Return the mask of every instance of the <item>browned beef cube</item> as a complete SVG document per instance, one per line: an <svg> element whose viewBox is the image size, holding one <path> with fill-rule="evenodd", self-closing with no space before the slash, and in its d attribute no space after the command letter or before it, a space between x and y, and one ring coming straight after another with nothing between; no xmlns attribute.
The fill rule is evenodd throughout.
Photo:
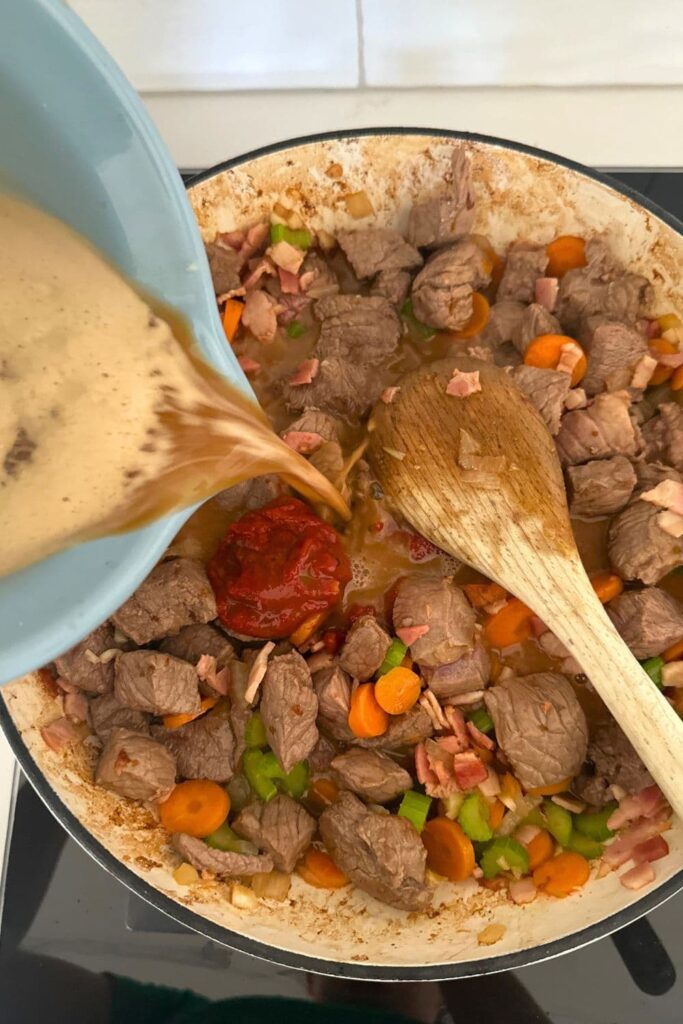
<svg viewBox="0 0 683 1024"><path fill-rule="evenodd" d="M338 243L359 279L369 278L381 271L397 271L413 269L422 265L423 260L416 248L404 240L400 233L393 229L380 227L359 229L354 231L337 231L336 238Z"/></svg>
<svg viewBox="0 0 683 1024"><path fill-rule="evenodd" d="M137 590L112 617L114 624L139 644L145 644L177 633L185 626L195 623L205 623L215 619L217 614L214 594L203 567L199 563L183 558L165 561L156 566Z"/></svg>
<svg viewBox="0 0 683 1024"><path fill-rule="evenodd" d="M225 635L218 629L210 625L202 623L185 626L177 635L165 639L160 646L161 651L196 665L203 655L208 655L216 658L216 666L219 671L226 666L235 656L234 648Z"/></svg>
<svg viewBox="0 0 683 1024"><path fill-rule="evenodd" d="M238 252L230 246L219 241L215 241L205 246L211 274L216 295L221 295L239 289L241 285L240 274L242 259Z"/></svg>
<svg viewBox="0 0 683 1024"><path fill-rule="evenodd" d="M683 607L677 599L657 587L648 587L637 591L626 591L611 601L607 607L608 613L617 630L636 658L643 659L659 655L670 646L683 638Z"/></svg>
<svg viewBox="0 0 683 1024"><path fill-rule="evenodd" d="M440 702L448 703L450 699L464 693L480 690L487 686L490 678L491 662L488 650L483 643L477 642L472 650L466 652L454 662L441 665L435 668L424 668L423 675L429 688Z"/></svg>
<svg viewBox="0 0 683 1024"><path fill-rule="evenodd" d="M615 391L629 387L636 365L648 351L646 338L641 332L618 321L611 320L603 316L588 318L579 339L588 357L588 368L581 384L587 395L594 395L604 391Z"/></svg>
<svg viewBox="0 0 683 1024"><path fill-rule="evenodd" d="M615 720L611 719L608 723L598 727L589 742L587 754L587 765L575 782L573 788L576 793L590 804L600 807L614 799L610 786L615 785L629 793L635 793L652 784L652 778L635 750Z"/></svg>
<svg viewBox="0 0 683 1024"><path fill-rule="evenodd" d="M208 872L217 878L250 876L255 874L272 872L273 868L273 860L268 856L243 854L218 850L208 846L203 840L181 833L177 833L172 836L173 847L185 861L191 863L199 872Z"/></svg>
<svg viewBox="0 0 683 1024"><path fill-rule="evenodd" d="M368 297L360 295L339 295L320 299L315 305L314 314L321 323L320 334L315 354L322 360L329 359L350 360L370 366L380 365L395 353L401 331L401 326L397 315L391 304L381 297Z"/></svg>
<svg viewBox="0 0 683 1024"><path fill-rule="evenodd" d="M87 692L101 694L112 690L114 679L114 658L108 659L103 662L99 661L99 656L118 647L115 643L113 626L108 622L104 622L72 649L55 659L55 664L59 674L75 686Z"/></svg>
<svg viewBox="0 0 683 1024"><path fill-rule="evenodd" d="M176 729L169 730L162 726L153 728L152 735L172 753L176 761L178 775L185 779L208 779L221 783L228 782L233 775L234 738L228 717L220 713L212 712Z"/></svg>
<svg viewBox="0 0 683 1024"><path fill-rule="evenodd" d="M318 701L312 686L311 675L305 660L296 652L271 658L262 684L260 709L269 744L285 772L289 772L298 762L307 758L316 745L318 738L316 719L318 711Z"/></svg>
<svg viewBox="0 0 683 1024"><path fill-rule="evenodd" d="M111 733L100 756L95 775L95 784L130 799L161 801L167 797L175 786L176 768L173 757L162 744L142 734L115 727Z"/></svg>
<svg viewBox="0 0 683 1024"><path fill-rule="evenodd" d="M571 378L567 373L523 365L514 367L510 375L521 391L527 396L534 407L539 412L553 436L559 432L561 417L564 410L564 402L570 390Z"/></svg>
<svg viewBox="0 0 683 1024"><path fill-rule="evenodd" d="M370 679L380 667L391 642L391 637L372 615L365 615L358 618L353 624L347 635L339 657L340 667L351 676L362 681Z"/></svg>
<svg viewBox="0 0 683 1024"><path fill-rule="evenodd" d="M638 454L641 443L638 429L629 415L629 401L626 393L602 394L597 396L587 408L574 410L563 416L556 442L561 462L565 465L575 465L595 459L605 459L619 454L632 457Z"/></svg>
<svg viewBox="0 0 683 1024"><path fill-rule="evenodd" d="M446 249L434 254L415 278L412 289L412 299L414 315L420 321L438 329L456 330L462 328L470 318L473 310L472 299L473 292L488 283L489 275L483 250L474 242L468 239L463 239Z"/></svg>
<svg viewBox="0 0 683 1024"><path fill-rule="evenodd" d="M318 701L318 723L322 729L334 738L342 741L349 740L352 734L348 724L348 718L350 707L351 685L351 677L338 665L333 665L314 674L313 682Z"/></svg>
<svg viewBox="0 0 683 1024"><path fill-rule="evenodd" d="M410 774L387 755L375 751L358 748L353 748L335 757L331 764L335 777L342 787L350 790L368 802L382 804L392 800L413 786Z"/></svg>
<svg viewBox="0 0 683 1024"><path fill-rule="evenodd" d="M317 374L310 384L298 385L283 384L283 394L289 411L300 411L310 406L315 406L331 414L353 422L366 415L378 399L385 386L383 375L374 369L370 370L366 363L352 361L360 357L354 356L351 360L339 357L322 358Z"/></svg>
<svg viewBox="0 0 683 1024"><path fill-rule="evenodd" d="M122 705L113 693L107 693L96 697L90 702L90 711L92 726L97 736L105 743L114 728L120 728L144 734L149 734L149 718L145 713Z"/></svg>
<svg viewBox="0 0 683 1024"><path fill-rule="evenodd" d="M511 246L507 254L504 272L497 291L497 301L512 300L527 303L533 303L535 298L535 286L537 278L544 277L548 262L546 247L528 243L520 242Z"/></svg>
<svg viewBox="0 0 683 1024"><path fill-rule="evenodd" d="M290 872L310 844L316 829L316 821L303 807L285 793L275 797L267 803L256 801L243 809L233 823L234 830L241 836L249 840L270 856L276 869L285 872Z"/></svg>
<svg viewBox="0 0 683 1024"><path fill-rule="evenodd" d="M607 541L609 558L613 568L623 579L640 581L646 584L655 584L683 562L683 541L664 530L659 524L661 509L649 502L638 500L628 505L610 523Z"/></svg>
<svg viewBox="0 0 683 1024"><path fill-rule="evenodd" d="M407 235L410 242L417 247L436 248L454 242L458 237L471 231L474 220L474 193L471 163L469 153L463 145L455 145L451 162L451 180L448 187L437 197L414 204L410 212Z"/></svg>
<svg viewBox="0 0 683 1024"><path fill-rule="evenodd" d="M524 317L526 308L524 304L510 300L498 301L491 306L488 323L480 335L481 341L490 345L495 349L505 344L511 343Z"/></svg>
<svg viewBox="0 0 683 1024"><path fill-rule="evenodd" d="M401 307L406 300L412 279L409 271L399 270L381 270L372 284L370 290L370 295L382 297L397 307Z"/></svg>
<svg viewBox="0 0 683 1024"><path fill-rule="evenodd" d="M579 466L571 466L566 470L570 496L569 508L571 516L587 518L614 514L624 507L630 499L636 483L636 474L630 461L623 456L618 455L609 459L592 461Z"/></svg>
<svg viewBox="0 0 683 1024"><path fill-rule="evenodd" d="M525 308L512 334L512 340L516 348L523 356L531 341L539 336L546 334L561 334L562 332L560 324L556 317L544 307L536 303L532 304Z"/></svg>
<svg viewBox="0 0 683 1024"><path fill-rule="evenodd" d="M683 408L675 402L662 404L657 415L643 425L642 431L646 446L646 457L650 460L659 460L683 472Z"/></svg>
<svg viewBox="0 0 683 1024"><path fill-rule="evenodd" d="M367 749L375 749L391 751L396 751L412 747L423 740L432 736L434 729L431 719L421 704L417 704L403 715L391 716L388 728L384 734L378 737L366 739L353 738L351 742L355 745Z"/></svg>
<svg viewBox="0 0 683 1024"><path fill-rule="evenodd" d="M200 702L197 673L189 663L160 652L141 650L123 654L117 659L115 679L115 694L120 704L156 715L193 713L199 710Z"/></svg>
<svg viewBox="0 0 683 1024"><path fill-rule="evenodd" d="M475 614L462 590L453 584L449 578L438 576L413 576L403 577L398 586L393 612L394 629L400 637L402 631L417 627L428 627L427 631L409 644L412 658L421 665L433 667L455 661L473 647L474 638Z"/></svg>

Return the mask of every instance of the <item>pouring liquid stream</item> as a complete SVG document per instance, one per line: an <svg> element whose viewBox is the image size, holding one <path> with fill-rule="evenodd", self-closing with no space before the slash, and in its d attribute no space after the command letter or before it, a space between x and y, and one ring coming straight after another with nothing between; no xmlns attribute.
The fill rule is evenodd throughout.
<svg viewBox="0 0 683 1024"><path fill-rule="evenodd" d="M349 511L339 493L325 477L277 437L261 409L208 366L193 350L189 328L176 313L148 303L88 242L64 224L12 195L0 194L0 446L0 575L8 574L78 542L139 527L175 509L189 506L241 481L274 472L311 500L324 502L346 519Z"/></svg>

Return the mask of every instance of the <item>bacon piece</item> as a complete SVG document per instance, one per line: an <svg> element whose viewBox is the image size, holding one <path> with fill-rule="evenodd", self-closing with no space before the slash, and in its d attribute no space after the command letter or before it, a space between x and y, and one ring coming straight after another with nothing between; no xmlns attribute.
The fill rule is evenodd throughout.
<svg viewBox="0 0 683 1024"><path fill-rule="evenodd" d="M196 669L199 679L205 682L214 690L223 696L227 696L229 692L230 676L229 668L226 666L219 671L216 671L216 657L206 654L202 654L197 663Z"/></svg>
<svg viewBox="0 0 683 1024"><path fill-rule="evenodd" d="M668 534L676 538L683 536L683 516L678 513L667 510L658 514L657 519L657 525Z"/></svg>
<svg viewBox="0 0 683 1024"><path fill-rule="evenodd" d="M667 856L669 852L669 846L665 839L661 835L657 835L648 840L638 844L633 850L633 859L636 864L644 862L650 862Z"/></svg>
<svg viewBox="0 0 683 1024"><path fill-rule="evenodd" d="M272 641L268 641L259 651L251 666L247 680L247 684L244 696L247 703L254 704L260 686L266 672L268 659L275 645Z"/></svg>
<svg viewBox="0 0 683 1024"><path fill-rule="evenodd" d="M70 692L65 694L63 701L63 706L65 715L72 723L81 723L87 721L88 715L89 704L88 700L82 692Z"/></svg>
<svg viewBox="0 0 683 1024"><path fill-rule="evenodd" d="M430 785L436 786L438 783L438 779L435 773L431 769L424 742L420 742L415 748L414 754L416 774L419 783L426 787Z"/></svg>
<svg viewBox="0 0 683 1024"><path fill-rule="evenodd" d="M573 410L587 407L588 401L585 389L576 387L578 388L572 388L568 393L564 401L564 407L568 410Z"/></svg>
<svg viewBox="0 0 683 1024"><path fill-rule="evenodd" d="M454 755L453 759L454 773L459 789L465 791L472 790L488 777L488 768L472 750Z"/></svg>
<svg viewBox="0 0 683 1024"><path fill-rule="evenodd" d="M535 302L545 308L552 313L555 308L557 300L559 288L559 282L557 278L551 277L541 277L536 279L535 286Z"/></svg>
<svg viewBox="0 0 683 1024"><path fill-rule="evenodd" d="M277 313L278 307L276 301L267 293L263 291L252 291L247 293L242 318L242 324L249 329L258 340L264 343L269 343L274 340L277 328Z"/></svg>
<svg viewBox="0 0 683 1024"><path fill-rule="evenodd" d="M419 702L429 716L435 730L448 729L448 724L444 712L434 694L427 688L419 698Z"/></svg>
<svg viewBox="0 0 683 1024"><path fill-rule="evenodd" d="M244 279L243 284L244 289L248 291L254 288L264 275L274 276L276 272L276 268L272 262L268 257L263 257L258 260L254 261L250 264L249 273Z"/></svg>
<svg viewBox="0 0 683 1024"><path fill-rule="evenodd" d="M321 434L317 432L299 431L289 431L283 438L285 444L293 450L304 455L310 455L319 449L325 441Z"/></svg>
<svg viewBox="0 0 683 1024"><path fill-rule="evenodd" d="M286 294L299 294L299 280L296 274L290 272L280 267L278 269L278 275L282 292Z"/></svg>
<svg viewBox="0 0 683 1024"><path fill-rule="evenodd" d="M509 885L509 891L510 897L516 905L521 905L527 904L534 901L537 895L537 887L531 877L511 881Z"/></svg>
<svg viewBox="0 0 683 1024"><path fill-rule="evenodd" d="M318 372L320 364L318 358L312 358L303 361L297 368L294 374L289 381L290 385L295 386L310 384L316 376Z"/></svg>
<svg viewBox="0 0 683 1024"><path fill-rule="evenodd" d="M461 752L467 749L470 744L464 716L458 707L448 706L443 709L445 718L452 733L459 746L459 750L453 752Z"/></svg>
<svg viewBox="0 0 683 1024"><path fill-rule="evenodd" d="M238 251L240 250L246 238L246 232L243 230L236 230L229 232L223 232L218 235L216 240L219 245L225 245Z"/></svg>
<svg viewBox="0 0 683 1024"><path fill-rule="evenodd" d="M491 738L476 727L473 722L468 721L466 727L474 743L478 746L492 751L495 747L495 743Z"/></svg>
<svg viewBox="0 0 683 1024"><path fill-rule="evenodd" d="M654 869L649 863L645 862L637 865L620 876L620 881L623 886L632 890L638 890L654 881L656 874Z"/></svg>
<svg viewBox="0 0 683 1024"><path fill-rule="evenodd" d="M583 356L582 348L572 341L562 345L560 351L560 358L557 365L556 370L562 372L572 375L575 368Z"/></svg>
<svg viewBox="0 0 683 1024"><path fill-rule="evenodd" d="M77 739L79 735L73 723L67 717L63 717L57 719L40 729L41 736L48 747L54 752L58 752L71 744Z"/></svg>
<svg viewBox="0 0 683 1024"><path fill-rule="evenodd" d="M664 480L651 489L642 493L639 498L664 509L683 515L683 483L672 480Z"/></svg>
<svg viewBox="0 0 683 1024"><path fill-rule="evenodd" d="M671 368L677 368L683 365L683 352L669 353L659 353L655 351L656 359L658 363Z"/></svg>
<svg viewBox="0 0 683 1024"><path fill-rule="evenodd" d="M282 240L272 245L267 252L275 265L294 276L296 276L303 262L305 254L302 250L297 248L286 241Z"/></svg>
<svg viewBox="0 0 683 1024"><path fill-rule="evenodd" d="M385 388L380 397L382 401L386 404L390 404L394 399L396 395L400 390L401 387L395 386Z"/></svg>
<svg viewBox="0 0 683 1024"><path fill-rule="evenodd" d="M644 354L635 366L630 383L630 387L634 388L643 389L647 387L657 367L659 361L648 354Z"/></svg>
<svg viewBox="0 0 683 1024"><path fill-rule="evenodd" d="M453 371L452 376L447 385L446 389L446 393L451 396L459 398L465 398L482 390L479 371L463 372L456 368Z"/></svg>
<svg viewBox="0 0 683 1024"><path fill-rule="evenodd" d="M409 648L417 640L426 635L430 629L430 625L418 625L403 627L395 631L400 640Z"/></svg>
<svg viewBox="0 0 683 1024"><path fill-rule="evenodd" d="M620 866L633 857L633 852L637 846L665 831L670 827L670 822L662 820L654 820L646 819L635 824L616 838L610 845L605 848L603 859L609 866L615 868Z"/></svg>
<svg viewBox="0 0 683 1024"><path fill-rule="evenodd" d="M486 798L493 798L498 796L501 791L501 784L498 774L491 768L487 766L487 777L483 782L479 784L479 790Z"/></svg>
<svg viewBox="0 0 683 1024"><path fill-rule="evenodd" d="M261 364L258 362L247 356L238 356L238 363L245 374L255 373L260 370Z"/></svg>
<svg viewBox="0 0 683 1024"><path fill-rule="evenodd" d="M627 823L643 817L649 818L663 808L664 798L659 787L653 784L642 789L639 793L627 796L623 799L607 821L607 827L615 832Z"/></svg>

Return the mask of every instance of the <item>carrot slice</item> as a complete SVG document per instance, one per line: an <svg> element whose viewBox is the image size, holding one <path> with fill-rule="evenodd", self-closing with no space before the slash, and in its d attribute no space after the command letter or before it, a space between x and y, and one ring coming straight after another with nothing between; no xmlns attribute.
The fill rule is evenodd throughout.
<svg viewBox="0 0 683 1024"><path fill-rule="evenodd" d="M377 702L384 711L391 715L400 715L412 708L419 698L421 689L421 681L419 676L410 669L398 666L383 674L375 684L374 693Z"/></svg>
<svg viewBox="0 0 683 1024"><path fill-rule="evenodd" d="M679 660L683 657L683 639L682 639L665 650L661 656L665 662L669 662Z"/></svg>
<svg viewBox="0 0 683 1024"><path fill-rule="evenodd" d="M223 326L227 337L230 342L234 340L242 315L244 308L244 303L234 298L230 298L226 302L223 314Z"/></svg>
<svg viewBox="0 0 683 1024"><path fill-rule="evenodd" d="M314 847L309 847L303 859L299 864L297 868L299 874L309 884L318 888L331 889L341 888L349 883L349 879L337 866L328 854Z"/></svg>
<svg viewBox="0 0 683 1024"><path fill-rule="evenodd" d="M316 812L320 813L335 802L339 795L339 788L333 780L326 778L317 778L312 781L309 787L307 797L307 802Z"/></svg>
<svg viewBox="0 0 683 1024"><path fill-rule="evenodd" d="M508 596L504 588L494 582L488 582L486 583L480 583L464 584L462 588L471 604L476 608L481 608L504 599Z"/></svg>
<svg viewBox="0 0 683 1024"><path fill-rule="evenodd" d="M436 817L427 822L421 834L422 840L427 850L427 866L432 870L452 881L462 881L471 875L475 866L474 849L471 840L467 837L458 823L446 817Z"/></svg>
<svg viewBox="0 0 683 1024"><path fill-rule="evenodd" d="M624 584L620 577L612 573L605 572L597 574L591 578L591 583L596 594L601 603L605 604L612 600L621 594L624 589Z"/></svg>
<svg viewBox="0 0 683 1024"><path fill-rule="evenodd" d="M379 705L375 696L375 687L371 682L359 685L352 695L348 721L349 727L356 736L363 738L373 738L384 734L388 728L389 717L385 710Z"/></svg>
<svg viewBox="0 0 683 1024"><path fill-rule="evenodd" d="M201 700L199 710L193 713L175 714L164 715L162 720L165 728L171 730L177 729L201 716L214 707L218 702L219 698L210 697L206 697Z"/></svg>
<svg viewBox="0 0 683 1024"><path fill-rule="evenodd" d="M506 604L503 608L489 619L485 626L485 631L490 644L494 647L501 649L527 640L531 635L531 621L533 614L531 610L518 599L513 597Z"/></svg>
<svg viewBox="0 0 683 1024"><path fill-rule="evenodd" d="M671 387L672 391L677 391L683 389L683 366L676 368L671 379Z"/></svg>
<svg viewBox="0 0 683 1024"><path fill-rule="evenodd" d="M485 327L488 322L490 314L490 307L488 302L484 295L476 291L472 296L473 310L471 317L463 327L456 331L452 331L452 337L457 340L470 338L480 333Z"/></svg>
<svg viewBox="0 0 683 1024"><path fill-rule="evenodd" d="M571 778L568 778L557 783L526 790L527 794L533 796L552 796L563 792L567 790L572 782Z"/></svg>
<svg viewBox="0 0 683 1024"><path fill-rule="evenodd" d="M311 637L327 615L326 611L313 614L303 621L291 635L288 641L294 646L301 646Z"/></svg>
<svg viewBox="0 0 683 1024"><path fill-rule="evenodd" d="M673 368L660 363L655 369L649 381L649 386L653 386L661 384L667 381L673 376L674 372ZM655 338L650 340L649 345L650 349L662 354L673 354L678 352L677 346L666 338Z"/></svg>
<svg viewBox="0 0 683 1024"><path fill-rule="evenodd" d="M532 872L546 861L553 855L554 849L554 844L551 834L545 830L541 830L534 838L524 845L529 856L529 867Z"/></svg>
<svg viewBox="0 0 683 1024"><path fill-rule="evenodd" d="M590 865L586 858L574 852L564 852L546 861L534 870L533 879L537 887L549 895L560 898L564 898L585 884L590 874Z"/></svg>
<svg viewBox="0 0 683 1024"><path fill-rule="evenodd" d="M171 833L185 833L198 838L203 838L211 834L225 822L230 809L230 799L226 791L214 781L204 780L188 780L177 785L166 800L159 805L161 824Z"/></svg>
<svg viewBox="0 0 683 1024"><path fill-rule="evenodd" d="M520 783L511 773L507 772L500 778L501 786L501 795L503 802L508 801L507 806L514 803L515 805L522 799L522 789Z"/></svg>
<svg viewBox="0 0 683 1024"><path fill-rule="evenodd" d="M680 318L675 313L669 313L658 317L657 321L662 332L669 330L677 329L682 326Z"/></svg>
<svg viewBox="0 0 683 1024"><path fill-rule="evenodd" d="M489 824L491 829L495 831L500 825L503 819L506 809L505 805L500 800L496 798L489 808Z"/></svg>
<svg viewBox="0 0 683 1024"><path fill-rule="evenodd" d="M583 238L576 236L568 235L559 237L549 244L546 249L548 257L548 264L546 272L548 276L560 278L569 270L586 266L585 247L585 242Z"/></svg>
<svg viewBox="0 0 683 1024"><path fill-rule="evenodd" d="M571 380L572 386L576 386L584 376L587 370L587 360L585 354L576 340L566 335L544 334L533 339L527 348L524 357L525 365L548 369L555 369L559 364L562 354L562 346L571 344L581 351L581 357L573 368Z"/></svg>

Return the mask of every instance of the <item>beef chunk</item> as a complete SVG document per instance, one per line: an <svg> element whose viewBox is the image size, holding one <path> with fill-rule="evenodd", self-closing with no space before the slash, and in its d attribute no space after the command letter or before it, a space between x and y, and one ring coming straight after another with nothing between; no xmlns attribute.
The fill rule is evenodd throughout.
<svg viewBox="0 0 683 1024"><path fill-rule="evenodd" d="M380 271L397 271L413 269L422 265L423 260L416 248L404 240L398 231L388 228L365 228L354 231L338 231L336 237L337 241L359 279L372 277Z"/></svg>
<svg viewBox="0 0 683 1024"><path fill-rule="evenodd" d="M336 746L328 739L324 735L320 735L316 746L309 756L308 761L310 770L313 775L328 773L331 763L337 753Z"/></svg>
<svg viewBox="0 0 683 1024"><path fill-rule="evenodd" d="M300 279L305 283L306 295L314 300L339 293L339 282L333 269L326 260L321 257L316 251L308 250L300 271Z"/></svg>
<svg viewBox="0 0 683 1024"><path fill-rule="evenodd" d="M636 483L636 475L631 462L623 456L618 455L609 459L594 461L578 466L570 466L567 470L567 479L570 496L569 510L571 516L582 517L604 516L613 514L623 508L629 501Z"/></svg>
<svg viewBox="0 0 683 1024"><path fill-rule="evenodd" d="M474 612L461 589L454 585L450 578L435 576L415 576L404 577L398 585L393 614L394 629L400 637L402 629L419 626L429 626L428 631L410 644L411 657L422 666L439 666L455 661L473 646L475 618Z"/></svg>
<svg viewBox="0 0 683 1024"><path fill-rule="evenodd" d="M285 872L290 872L310 844L316 829L315 819L299 804L287 795L283 794L277 796L267 803L256 801L243 809L233 823L233 828L237 833L255 844L270 856L276 869Z"/></svg>
<svg viewBox="0 0 683 1024"><path fill-rule="evenodd" d="M632 745L615 720L611 719L608 723L599 727L589 741L587 756L587 764L581 774L575 781L573 788L577 795L591 804L600 807L614 799L609 786L616 785L630 793L636 793L652 783L652 778Z"/></svg>
<svg viewBox="0 0 683 1024"><path fill-rule="evenodd" d="M519 352L523 355L531 342L538 336L546 334L562 334L561 326L556 317L543 306L536 303L533 303L524 309L520 318L513 331L511 339Z"/></svg>
<svg viewBox="0 0 683 1024"><path fill-rule="evenodd" d="M488 649L481 643L477 643L473 649L465 653L456 661L442 665L436 668L423 670L423 675L430 689L439 701L446 703L452 698L463 693L480 690L487 686L490 676L491 664Z"/></svg>
<svg viewBox="0 0 683 1024"><path fill-rule="evenodd" d="M315 746L318 739L318 731L315 723L318 711L318 701L312 687L311 675L305 660L296 652L270 659L262 685L260 709L269 743L285 772L289 772L297 762L306 759Z"/></svg>
<svg viewBox="0 0 683 1024"><path fill-rule="evenodd" d="M193 713L199 710L200 703L197 672L189 663L161 652L141 650L123 654L117 659L114 690L117 700L125 706L156 715L183 713Z"/></svg>
<svg viewBox="0 0 683 1024"><path fill-rule="evenodd" d="M203 716L181 727L171 730L161 727L153 727L152 732L153 737L163 744L174 755L179 776L186 779L208 779L221 783L229 781L233 774L234 741L229 719L222 714L214 712Z"/></svg>
<svg viewBox="0 0 683 1024"><path fill-rule="evenodd" d="M340 444L336 441L326 441L309 457L308 461L324 476L331 482L336 484L342 474L344 466L344 459L342 450Z"/></svg>
<svg viewBox="0 0 683 1024"><path fill-rule="evenodd" d="M149 717L141 711L126 707L119 702L113 693L106 693L94 698L89 705L92 724L94 731L100 740L106 742L114 728L121 728L131 732L149 734Z"/></svg>
<svg viewBox="0 0 683 1024"><path fill-rule="evenodd" d="M263 855L253 855L222 851L209 847L203 840L181 833L177 833L172 836L173 847L183 860L190 863L200 872L207 872L219 878L248 876L272 871L274 866L271 857Z"/></svg>
<svg viewBox="0 0 683 1024"><path fill-rule="evenodd" d="M629 416L629 399L625 391L614 394L599 394L587 408L574 410L563 416L556 442L561 462L565 465L575 465L595 459L605 459L616 455L635 456L638 452L641 442L638 429Z"/></svg>
<svg viewBox="0 0 683 1024"><path fill-rule="evenodd" d="M111 733L102 751L95 773L96 785L133 800L150 800L159 801L165 799L175 786L176 768L173 756L163 745L145 735L122 728L114 728Z"/></svg>
<svg viewBox="0 0 683 1024"><path fill-rule="evenodd" d="M339 440L339 425L333 417L319 409L312 407L307 407L300 416L281 432L281 436L284 440L291 433L308 433L319 434L323 441L330 442Z"/></svg>
<svg viewBox="0 0 683 1024"><path fill-rule="evenodd" d="M179 632L184 626L194 623L205 623L217 618L215 598L205 570L199 563L183 558L163 562L156 566L136 591L112 617L114 624L138 644L144 644Z"/></svg>
<svg viewBox="0 0 683 1024"><path fill-rule="evenodd" d="M389 757L374 751L355 748L335 757L331 763L336 779L344 787L350 790L367 801L381 804L392 800L412 787L412 780L410 774Z"/></svg>
<svg viewBox="0 0 683 1024"><path fill-rule="evenodd" d="M399 307L403 305L408 294L412 278L408 271L400 270L381 270L372 284L370 290L371 295L382 297L394 305Z"/></svg>
<svg viewBox="0 0 683 1024"><path fill-rule="evenodd" d="M343 741L350 739L352 735L348 725L348 716L350 708L351 681L349 676L338 664L317 672L313 677L313 681L319 704L318 722L322 729L334 738Z"/></svg>
<svg viewBox="0 0 683 1024"><path fill-rule="evenodd" d="M451 165L451 182L448 189L438 197L415 204L410 211L407 235L410 242L415 246L429 248L439 247L455 241L458 237L470 231L474 221L474 195L470 157L464 146L457 146L454 150Z"/></svg>
<svg viewBox="0 0 683 1024"><path fill-rule="evenodd" d="M489 319L486 326L480 336L481 341L492 346L494 349L511 342L524 317L526 307L522 303L510 300L496 302L492 307L491 305Z"/></svg>
<svg viewBox="0 0 683 1024"><path fill-rule="evenodd" d="M615 262L603 240L593 238L586 246L587 265L567 272L560 281L556 313L567 330L576 330L587 317L601 314L624 323L633 324L652 301L652 288L647 280L639 275L627 273Z"/></svg>
<svg viewBox="0 0 683 1024"><path fill-rule="evenodd" d="M496 737L517 778L526 790L554 784L577 774L586 757L588 731L585 716L571 685L563 675L545 672L510 679L488 690L485 695L486 706L494 721Z"/></svg>
<svg viewBox="0 0 683 1024"><path fill-rule="evenodd" d="M283 486L276 474L267 474L237 484L218 493L212 501L224 511L234 511L253 510L259 508L283 494Z"/></svg>
<svg viewBox="0 0 683 1024"><path fill-rule="evenodd" d="M564 403L571 387L571 379L568 373L521 365L512 369L511 376L517 386L529 399L534 408L539 412L553 436L559 432Z"/></svg>
<svg viewBox="0 0 683 1024"><path fill-rule="evenodd" d="M283 384L283 393L288 409L298 412L313 404L332 415L343 417L353 422L366 415L378 399L385 385L381 373L369 369L366 364L353 362L340 358L330 358L321 360L316 376L310 384L298 385Z"/></svg>
<svg viewBox="0 0 683 1024"><path fill-rule="evenodd" d="M341 667L353 677L363 681L370 679L381 666L391 642L391 637L382 627L372 615L363 615L355 621L348 633L341 651L339 660Z"/></svg>
<svg viewBox="0 0 683 1024"><path fill-rule="evenodd" d="M623 579L638 580L646 584L656 583L683 562L683 541L662 529L658 522L661 509L649 502L637 500L630 504L613 519L609 527L607 543L609 558L613 568Z"/></svg>
<svg viewBox="0 0 683 1024"><path fill-rule="evenodd" d="M628 387L637 363L648 351L646 339L642 333L620 322L609 319L603 316L589 317L579 339L588 355L588 368L581 384L587 395L594 395L604 391L614 391Z"/></svg>
<svg viewBox="0 0 683 1024"><path fill-rule="evenodd" d="M395 353L401 330L400 322L394 308L383 298L358 295L340 295L317 300L314 309L315 316L322 323L315 355L321 360L332 359L350 360L369 366L380 365Z"/></svg>
<svg viewBox="0 0 683 1024"><path fill-rule="evenodd" d="M420 704L416 705L403 715L391 716L388 728L384 734L378 737L367 739L352 738L353 745L369 749L395 751L414 746L432 735L434 730L430 717Z"/></svg>
<svg viewBox="0 0 683 1024"><path fill-rule="evenodd" d="M657 415L643 425L642 431L646 446L646 456L648 460L659 460L683 472L683 408L675 402L661 404Z"/></svg>
<svg viewBox="0 0 683 1024"><path fill-rule="evenodd" d="M185 627L176 635L165 639L160 646L161 651L196 665L203 655L208 655L216 658L216 666L219 671L230 663L236 655L231 643L220 630L208 624L197 623Z"/></svg>
<svg viewBox="0 0 683 1024"><path fill-rule="evenodd" d="M99 655L118 646L114 641L114 629L108 621L99 626L82 641L64 654L55 659L56 668L61 676L80 689L89 693L102 694L112 690L114 679L114 658L104 663L90 660L86 652L90 652L94 655Z"/></svg>
<svg viewBox="0 0 683 1024"><path fill-rule="evenodd" d="M638 591L627 591L608 603L607 611L615 627L636 658L643 659L656 656L683 637L683 607L677 599L657 587L649 587Z"/></svg>
<svg viewBox="0 0 683 1024"><path fill-rule="evenodd" d="M533 303L535 298L535 286L537 278L545 276L548 260L545 246L536 245L528 243L516 243L508 250L504 272L497 291L497 300L513 300L526 303Z"/></svg>
<svg viewBox="0 0 683 1024"><path fill-rule="evenodd" d="M667 480L671 480L679 483L683 483L683 476L678 472L672 468L661 463L653 463L638 461L634 463L634 468L637 478L636 494L639 494L645 491L653 489L660 483Z"/></svg>
<svg viewBox="0 0 683 1024"><path fill-rule="evenodd" d="M415 828L404 818L369 810L355 795L343 791L338 800L323 812L319 822L322 838L335 863L360 889L393 906L406 910L425 910L430 901L430 892L424 881L426 858L426 851Z"/></svg>
<svg viewBox="0 0 683 1024"><path fill-rule="evenodd" d="M456 330L464 326L471 317L473 309L472 300L473 291L483 287L490 279L483 250L474 242L468 239L463 239L452 246L433 255L415 278L412 289L412 300L415 317L422 322L436 328Z"/></svg>
<svg viewBox="0 0 683 1024"><path fill-rule="evenodd" d="M240 274L242 259L239 253L234 248L216 241L205 245L210 270L216 296L240 289L241 285Z"/></svg>

